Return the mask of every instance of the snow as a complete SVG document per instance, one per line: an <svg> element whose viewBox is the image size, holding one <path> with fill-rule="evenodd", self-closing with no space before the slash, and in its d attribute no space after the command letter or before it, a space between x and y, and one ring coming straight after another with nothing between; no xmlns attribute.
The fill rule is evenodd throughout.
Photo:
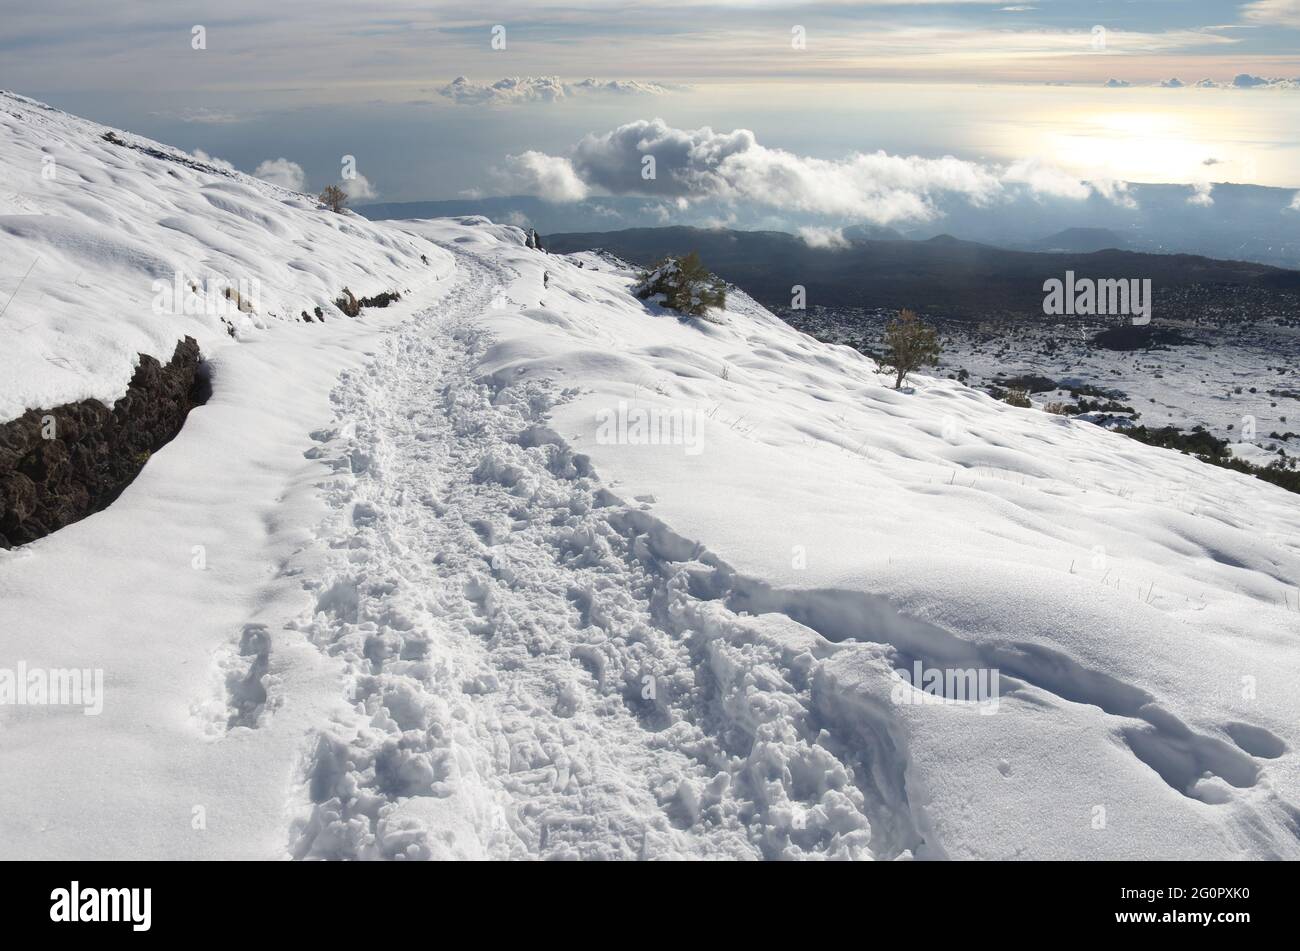
<svg viewBox="0 0 1300 951"><path fill-rule="evenodd" d="M477 218L371 223L322 211L308 198L108 145L99 126L5 95L0 160L20 193L0 209L1 292L39 259L0 325L0 420L58 401L120 394L137 351L166 358L179 335L196 335L213 366L214 394L110 509L0 558L0 667L103 668L104 712L0 705L0 753L16 781L0 791L2 857L595 858L1299 858L1300 512L1283 489L1072 420L1004 404L954 382L915 374L902 392L864 356L796 333L734 288L711 319L681 318L633 297L634 271L598 254L555 256L526 247L523 231ZM148 304L158 267L259 279L262 305L228 331L210 315L158 317ZM937 702L899 680L919 662L924 669L997 671L997 702ZM360 295L400 287L401 303L357 318L298 323L297 312L333 299L345 283ZM64 193L38 180L43 144L81 179ZM52 352L66 358L56 374L30 368Z"/></svg>
<svg viewBox="0 0 1300 951"><path fill-rule="evenodd" d="M1295 408L1287 394L1294 393L1294 366L1285 356L1297 346L1297 330L1275 325L1276 317L1236 328L1227 320L1223 329L1186 323L1180 327L1202 343L1144 351L1127 352L1096 350L1086 343L1094 329L1080 328L1073 337L1061 335L1058 328L1035 329L1018 335L1011 352L986 353L959 334L949 338L942 362L943 375L956 366L970 371L973 380L999 383L998 370L1012 377L1035 373L1063 383L1062 389L1033 393L1035 405L1075 402L1066 386L1088 381L1123 394L1116 401L1139 412L1138 424L1154 428L1173 426L1187 431L1200 424L1218 438L1227 439L1231 453L1263 467L1279 458L1279 448L1286 454L1296 455ZM1042 346L1044 339L1052 341L1050 354Z"/></svg>
<svg viewBox="0 0 1300 951"><path fill-rule="evenodd" d="M140 352L168 361L178 340L193 335L207 354L237 337L322 307L327 317L340 316L332 304L345 285L362 297L396 289L420 291L444 275L450 257L433 247L353 214L327 215L313 198L210 165L168 146L82 120L13 94L0 92L0 155L6 175L0 190L0 305L6 344L0 355L0 419L11 419L26 410L94 398L110 404L124 394ZM218 281L237 287L257 281L257 312L193 308L198 313L158 313L156 284ZM152 149L168 159L154 158L139 149ZM122 145L104 139L110 132Z"/></svg>

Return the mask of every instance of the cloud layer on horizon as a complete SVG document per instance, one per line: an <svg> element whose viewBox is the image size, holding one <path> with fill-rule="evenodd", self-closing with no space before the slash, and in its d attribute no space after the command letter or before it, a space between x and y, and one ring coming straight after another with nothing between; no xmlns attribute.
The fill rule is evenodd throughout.
<svg viewBox="0 0 1300 951"><path fill-rule="evenodd" d="M437 91L440 95L460 105L507 105L540 102L554 102L579 96L596 95L635 96L640 95L659 96L681 91L685 87L632 80L601 80L589 78L578 81L565 81L556 76L523 76L507 77L492 83L474 81L465 76L459 76Z"/></svg>
<svg viewBox="0 0 1300 951"><path fill-rule="evenodd" d="M762 145L750 130L677 129L656 118L627 123L609 132L584 136L567 157L531 151L508 156L499 177L514 191L557 202L577 201L600 194L654 196L682 207L701 200L751 204L843 221L866 221L880 225L931 220L940 215L936 199L955 195L978 207L1018 194L1084 200L1095 196L1125 207L1134 207L1124 182L1086 182L1047 163L1030 159L1003 165L987 165L947 156L936 158L857 152L837 161L810 157ZM818 231L808 234L814 242L835 243L833 232Z"/></svg>
<svg viewBox="0 0 1300 951"><path fill-rule="evenodd" d="M1186 83L1176 77L1151 84L1145 84L1149 87L1177 89L1187 88L1248 89L1272 88L1277 89L1300 89L1300 77L1293 78L1277 77L1265 77L1247 73L1236 74L1230 82L1221 82L1206 78L1194 83ZM1110 78L1103 85L1108 88L1128 88L1140 85L1122 79Z"/></svg>

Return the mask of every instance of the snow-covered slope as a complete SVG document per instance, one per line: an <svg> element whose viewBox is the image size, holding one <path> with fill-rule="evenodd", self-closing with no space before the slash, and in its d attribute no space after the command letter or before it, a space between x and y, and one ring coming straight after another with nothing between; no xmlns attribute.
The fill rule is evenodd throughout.
<svg viewBox="0 0 1300 951"><path fill-rule="evenodd" d="M714 320L684 320L631 297L632 273L599 255L552 256L525 247L522 232L478 219L369 223L333 216L268 186L195 171L133 150L99 152L100 127L8 99L4 165L54 139L81 161L84 179L124 182L108 223L74 215L80 198L21 197L25 207L72 222L0 229L6 269L49 248L122 291L141 267L125 236L160 255L159 220L184 216L188 268L224 252L211 185L238 183L243 221L268 219L253 272L285 300L410 287L397 308L317 325L259 319L233 337L207 326L215 393L110 509L0 558L0 666L103 668L107 685L100 716L55 706L0 707L0 756L22 781L0 789L0 853L13 856L1004 858L1299 857L1300 517L1292 496L1275 487L1073 421L996 402L954 382L916 376L902 393L862 355L799 335L736 290ZM42 346L94 332L123 365L109 373L92 352L52 390L7 374L0 394L9 413L47 399L115 395L137 350L165 355L177 329L78 289L75 308L25 311ZM894 672L965 670L996 691L969 702L927 703ZM300 273L302 242L315 242L324 269ZM0 318L5 361L18 332Z"/></svg>
<svg viewBox="0 0 1300 951"><path fill-rule="evenodd" d="M168 361L178 340L193 335L207 354L230 338L277 321L300 321L320 306L327 319L341 315L332 303L346 286L359 297L423 287L436 280L450 259L427 244L349 213L329 214L311 198L233 171L218 160L200 159L156 142L73 117L23 97L0 91L0 284L5 345L0 354L0 422L27 410L96 397L110 403L124 393L139 352ZM205 293L228 286L256 303L243 310L220 295L214 304Z"/></svg>
<svg viewBox="0 0 1300 951"><path fill-rule="evenodd" d="M722 325L652 313L625 293L633 275L588 254L560 262L509 248L502 252L519 276L481 325L495 336L479 367L494 388L547 380L566 394L547 423L574 451L589 456L607 486L676 534L707 545L708 556L676 554L693 593L709 597L711 607L801 622L809 671L778 662L739 675L729 659L704 678L737 678L717 704L746 706L801 696L804 741L819 732L867 789L866 817L905 830L893 840L922 854L962 857L1298 855L1295 766L1300 700L1290 687L1300 666L1300 510L1286 491L1070 420L1008 406L947 380L919 377L901 394L859 353L818 345L735 292ZM996 713L976 705L902 704L888 671L924 669L998 670L1002 690ZM678 445L639 445L601 437L620 405L697 418L701 427ZM410 224L415 231L443 240L440 223ZM741 720L760 734L764 715L747 709ZM873 795L892 805L873 812Z"/></svg>

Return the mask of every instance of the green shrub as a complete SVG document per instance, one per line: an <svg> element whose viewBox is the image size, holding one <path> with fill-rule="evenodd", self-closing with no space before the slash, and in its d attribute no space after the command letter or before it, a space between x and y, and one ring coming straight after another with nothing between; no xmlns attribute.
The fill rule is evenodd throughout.
<svg viewBox="0 0 1300 951"><path fill-rule="evenodd" d="M1012 388L1007 390L1001 398L1004 403L1020 408L1030 408L1032 404L1027 391L1020 388Z"/></svg>
<svg viewBox="0 0 1300 951"><path fill-rule="evenodd" d="M706 270L695 251L680 258L667 258L650 271L643 272L632 291L641 300L656 300L665 307L690 316L706 316L710 308L725 308L726 284Z"/></svg>
<svg viewBox="0 0 1300 951"><path fill-rule="evenodd" d="M881 365L896 374L895 389L900 389L908 373L927 365L937 365L941 347L937 331L934 327L919 320L915 312L909 309L903 309L898 318L887 325L884 337L886 351Z"/></svg>

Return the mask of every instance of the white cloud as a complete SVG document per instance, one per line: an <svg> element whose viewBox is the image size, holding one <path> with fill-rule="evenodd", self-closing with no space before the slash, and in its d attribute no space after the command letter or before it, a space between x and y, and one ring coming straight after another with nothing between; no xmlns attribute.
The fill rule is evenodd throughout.
<svg viewBox="0 0 1300 951"><path fill-rule="evenodd" d="M154 117L179 121L187 123L212 124L228 124L242 121L241 117L233 113L216 110L206 107L190 107L178 112L156 111L151 113Z"/></svg>
<svg viewBox="0 0 1300 951"><path fill-rule="evenodd" d="M1132 86L1129 81L1113 78L1111 78L1106 81L1104 85L1109 88L1126 88Z"/></svg>
<svg viewBox="0 0 1300 951"><path fill-rule="evenodd" d="M1093 192L1090 186L1056 167L1035 159L1017 161L1007 168L1002 177L1005 182L1026 184L1034 194L1070 198L1078 200L1086 199Z"/></svg>
<svg viewBox="0 0 1300 951"><path fill-rule="evenodd" d="M1231 85L1237 88L1257 88L1266 87L1291 89L1300 88L1300 79L1271 78L1242 73L1234 77Z"/></svg>
<svg viewBox="0 0 1300 951"><path fill-rule="evenodd" d="M1289 210L1300 212L1300 191L1297 190L1289 207Z"/></svg>
<svg viewBox="0 0 1300 951"><path fill-rule="evenodd" d="M569 161L563 158L550 156L538 151L531 150L520 154L508 156L504 176L510 183L513 189L554 202L577 201L587 197L589 191L587 185L578 177Z"/></svg>
<svg viewBox="0 0 1300 951"><path fill-rule="evenodd" d="M300 165L282 157L272 160L266 160L259 164L253 173L255 177L293 191L303 191L306 186L305 172Z"/></svg>
<svg viewBox="0 0 1300 951"><path fill-rule="evenodd" d="M1243 6L1243 13L1247 19L1262 23L1273 24L1295 27L1300 27L1300 0L1256 0Z"/></svg>
<svg viewBox="0 0 1300 951"><path fill-rule="evenodd" d="M339 184L343 191L347 194L350 201L355 202L374 199L379 194L369 180L357 171L352 178L345 179Z"/></svg>
<svg viewBox="0 0 1300 951"><path fill-rule="evenodd" d="M892 156L883 152L857 153L838 161L810 158L760 145L750 130L716 132L707 126L693 130L672 129L660 119L631 122L603 135L588 135L578 143L570 163L577 177L589 186L617 194L644 194L689 200L705 198L755 202L808 213L855 216L882 223L906 219L928 219L935 215L928 196L934 192L957 192L980 204L989 201L998 193L998 181L982 167L950 157L938 159Z"/></svg>
<svg viewBox="0 0 1300 951"><path fill-rule="evenodd" d="M647 195L676 202L680 207L696 201L746 202L792 212L881 224L937 218L936 199L955 195L979 207L1018 193L1082 200L1096 193L1123 206L1133 206L1121 183L1108 182L1092 185L1038 160L1026 160L1004 167L983 165L949 156L934 158L858 152L837 160L819 159L761 145L749 129L717 132L708 127L691 130L672 128L661 119L630 122L609 132L584 136L568 158L533 151L509 157L507 177L512 186L554 201L575 200L591 194Z"/></svg>
<svg viewBox="0 0 1300 951"><path fill-rule="evenodd" d="M201 149L195 149L191 154L200 161L217 168L232 172L237 171L232 163L225 160L210 155Z"/></svg>
<svg viewBox="0 0 1300 951"><path fill-rule="evenodd" d="M840 249L849 247L850 243L843 233L843 229L839 228L813 226L799 227L797 234L810 248L827 248Z"/></svg>
<svg viewBox="0 0 1300 951"><path fill-rule="evenodd" d="M626 95L666 95L687 90L689 87L678 84L667 84L629 80L600 80L589 78L565 86L570 93L588 93Z"/></svg>
<svg viewBox="0 0 1300 951"><path fill-rule="evenodd" d="M683 87L627 80L599 80L590 78L575 82L566 82L555 76L508 77L492 83L478 82L460 75L450 83L438 90L439 94L461 105L477 105L482 104L501 105L556 101L577 96L596 95L666 95Z"/></svg>
<svg viewBox="0 0 1300 951"><path fill-rule="evenodd" d="M1265 77L1245 73L1238 74L1230 81L1222 82L1207 78L1191 84L1193 88L1238 89L1272 88L1281 89L1300 89L1300 78L1292 79L1277 77ZM1175 78L1155 84L1163 88L1182 88L1190 85ZM1131 85L1128 83L1119 83L1119 85Z"/></svg>
<svg viewBox="0 0 1300 951"><path fill-rule="evenodd" d="M464 76L460 76L439 90L439 94L461 105L475 105L485 103L500 104L530 102L547 102L565 98L563 83L556 77L509 77L490 84L471 80Z"/></svg>
<svg viewBox="0 0 1300 951"><path fill-rule="evenodd" d="M1207 182L1198 182L1191 185L1192 193L1187 200L1188 204L1203 207L1214 206L1214 199L1212 195L1213 185Z"/></svg>
<svg viewBox="0 0 1300 951"><path fill-rule="evenodd" d="M1110 179L1093 179L1087 183L1097 194L1116 205L1128 209L1138 209L1138 201L1130 194L1127 182Z"/></svg>

